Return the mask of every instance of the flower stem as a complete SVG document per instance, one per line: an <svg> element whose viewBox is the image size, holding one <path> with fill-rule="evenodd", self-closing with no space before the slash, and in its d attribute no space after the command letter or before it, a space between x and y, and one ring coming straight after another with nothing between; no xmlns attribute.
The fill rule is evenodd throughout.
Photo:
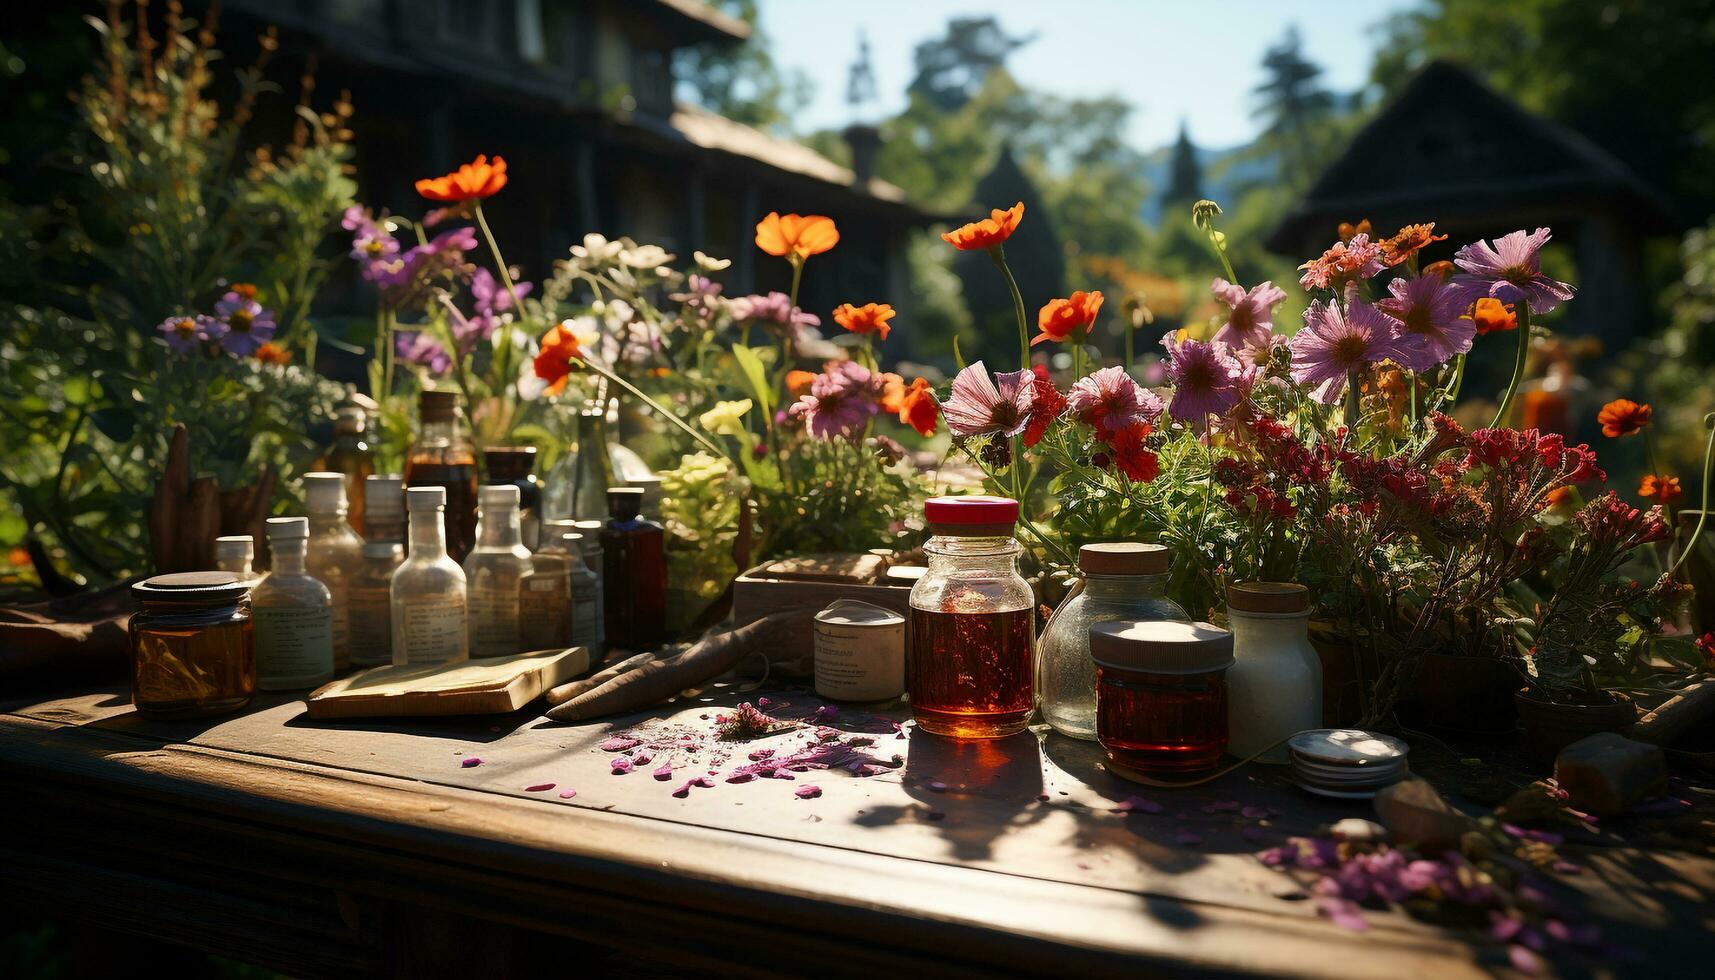
<svg viewBox="0 0 1715 980"><path fill-rule="evenodd" d="M1021 354L1021 370L1030 370L1030 348L1026 310L1018 284L1005 259L1003 248L997 244L988 250L990 256L1005 278L1013 299L1018 330Z"/></svg>
<svg viewBox="0 0 1715 980"><path fill-rule="evenodd" d="M625 379L596 362L587 360L583 362L592 370L623 388L649 406L658 414L689 435L700 444L730 464L732 461L728 453L715 443L691 427L648 395Z"/></svg>
<svg viewBox="0 0 1715 980"><path fill-rule="evenodd" d="M524 314L523 307L508 268L486 220L480 199L473 199L473 210L478 225L489 246L500 277L511 298L515 320L521 320ZM511 375L513 347L511 323L504 323L499 327L504 333L501 343L496 344L497 358L501 363L497 375L504 386Z"/></svg>
<svg viewBox="0 0 1715 980"><path fill-rule="evenodd" d="M1355 368L1347 372L1347 387L1346 400L1344 406L1344 421L1349 432L1355 433L1360 417L1360 401L1359 374Z"/></svg>
<svg viewBox="0 0 1715 980"><path fill-rule="evenodd" d="M1711 483L1715 481L1715 413L1704 418L1705 425L1710 431L1707 441L1703 471L1703 480L1699 518L1691 536L1683 547L1679 556L1665 574L1670 580L1692 552L1700 537L1708 520L1711 501L1710 497Z"/></svg>
<svg viewBox="0 0 1715 980"><path fill-rule="evenodd" d="M1516 306L1518 341L1515 363L1510 382L1490 428L1499 428L1504 424L1508 417L1523 377L1530 339L1530 322L1528 300L1520 299Z"/></svg>

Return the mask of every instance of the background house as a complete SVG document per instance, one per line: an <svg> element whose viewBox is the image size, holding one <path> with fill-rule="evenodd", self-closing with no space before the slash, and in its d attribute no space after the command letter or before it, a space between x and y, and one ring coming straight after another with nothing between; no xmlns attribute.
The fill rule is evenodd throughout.
<svg viewBox="0 0 1715 980"><path fill-rule="evenodd" d="M1556 242L1570 246L1576 270L1557 270L1578 285L1578 298L1557 321L1557 330L1599 336L1610 349L1622 348L1647 327L1651 300L1643 270L1645 240L1673 231L1670 202L1617 158L1562 125L1529 112L1491 89L1463 68L1437 61L1424 67L1323 172L1267 239L1270 251L1297 258L1320 254L1336 237L1338 223L1369 219L1380 235L1408 223L1429 220L1449 239L1424 253L1427 261L1450 257L1456 245L1522 228L1552 227Z"/></svg>

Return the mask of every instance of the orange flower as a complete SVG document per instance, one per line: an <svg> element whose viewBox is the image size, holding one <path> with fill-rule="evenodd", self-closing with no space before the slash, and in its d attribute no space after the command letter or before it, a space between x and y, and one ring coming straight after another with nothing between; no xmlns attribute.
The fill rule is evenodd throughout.
<svg viewBox="0 0 1715 980"><path fill-rule="evenodd" d="M253 357L263 363L282 366L290 364L293 355L288 350L272 342L266 342L254 351Z"/></svg>
<svg viewBox="0 0 1715 980"><path fill-rule="evenodd" d="M1407 260L1412 254L1434 242L1445 240L1447 235L1434 236L1434 222L1403 226L1393 237L1381 241L1383 262L1390 267L1396 266Z"/></svg>
<svg viewBox="0 0 1715 980"><path fill-rule="evenodd" d="M1420 274L1424 277L1435 276L1446 282L1457 270L1455 264L1448 260L1439 260L1423 267Z"/></svg>
<svg viewBox="0 0 1715 980"><path fill-rule="evenodd" d="M901 423L909 425L923 436L933 436L937 430L938 404L927 380L920 377L914 380L908 388L897 375L887 375L888 380L883 400L883 409L897 415Z"/></svg>
<svg viewBox="0 0 1715 980"><path fill-rule="evenodd" d="M787 258L792 262L801 262L811 256L829 251L838 243L840 236L833 220L825 216L789 214L783 216L771 211L756 226L755 242L758 248L770 255Z"/></svg>
<svg viewBox="0 0 1715 980"><path fill-rule="evenodd" d="M1639 432L1651 421L1652 411L1651 405L1638 403L1625 399L1616 399L1604 405L1596 417L1602 428L1604 435L1613 438L1628 436Z"/></svg>
<svg viewBox="0 0 1715 980"><path fill-rule="evenodd" d="M564 322L554 326L541 340L539 352L534 359L532 369L536 377L550 383L543 392L547 395L556 395L563 391L574 369L574 361L581 361L584 356L577 338Z"/></svg>
<svg viewBox="0 0 1715 980"><path fill-rule="evenodd" d="M809 393L811 385L817 376L815 373L802 370L791 370L786 374L785 385L789 394L796 398Z"/></svg>
<svg viewBox="0 0 1715 980"><path fill-rule="evenodd" d="M461 165L457 170L442 177L421 179L415 182L415 190L426 199L450 203L490 197L502 189L508 181L506 164L503 158L497 155L490 164L486 155L478 155L473 162Z"/></svg>
<svg viewBox="0 0 1715 980"><path fill-rule="evenodd" d="M1477 335L1482 335L1494 332L1509 331L1517 328L1517 317L1512 307L1491 296L1477 299L1471 316L1476 326Z"/></svg>
<svg viewBox="0 0 1715 980"><path fill-rule="evenodd" d="M1051 300L1039 310L1039 334L1031 340L1032 346L1047 341L1064 342L1075 333L1086 331L1093 323L1103 302L1103 294L1099 291L1076 291L1068 298L1057 298Z"/></svg>
<svg viewBox="0 0 1715 980"><path fill-rule="evenodd" d="M1342 222L1337 226L1338 238L1342 241L1349 241L1357 234L1364 234L1368 235L1372 233L1371 222L1366 218L1355 224L1348 222Z"/></svg>
<svg viewBox="0 0 1715 980"><path fill-rule="evenodd" d="M1018 202L1010 209L1004 211L996 209L991 212L991 217L972 222L942 235L944 241L960 250L979 250L997 247L1007 240L1021 221L1024 210L1023 202Z"/></svg>
<svg viewBox="0 0 1715 980"><path fill-rule="evenodd" d="M1673 476L1659 476L1652 474L1646 474L1641 479L1637 492L1639 496L1648 499L1655 499L1659 504L1670 505L1683 498L1684 494L1679 479Z"/></svg>
<svg viewBox="0 0 1715 980"><path fill-rule="evenodd" d="M869 303L859 308L847 302L833 311L833 318L839 325L850 332L858 334L878 333L881 340L886 340L891 329L887 321L896 315L896 311L888 304Z"/></svg>
<svg viewBox="0 0 1715 980"><path fill-rule="evenodd" d="M247 301L255 301L258 291L256 286L252 284L239 282L241 283L233 283L230 288L231 292L235 293Z"/></svg>
<svg viewBox="0 0 1715 980"><path fill-rule="evenodd" d="M1569 486L1560 486L1550 491L1545 498L1546 507L1556 507L1570 503L1573 497L1573 488Z"/></svg>

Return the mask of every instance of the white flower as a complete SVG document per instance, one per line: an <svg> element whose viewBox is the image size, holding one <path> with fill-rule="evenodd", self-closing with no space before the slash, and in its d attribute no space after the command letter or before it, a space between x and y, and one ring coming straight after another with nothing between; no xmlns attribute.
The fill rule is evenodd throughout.
<svg viewBox="0 0 1715 980"><path fill-rule="evenodd" d="M576 264L586 269L608 265L617 260L625 249L624 241L615 242L598 233L590 233L585 236L581 245L574 245L570 250Z"/></svg>
<svg viewBox="0 0 1715 980"><path fill-rule="evenodd" d="M694 259L699 269L706 273L711 273L723 271L732 265L732 260L714 258L699 250L694 252Z"/></svg>
<svg viewBox="0 0 1715 980"><path fill-rule="evenodd" d="M666 265L676 257L656 245L634 245L622 250L618 257L620 263L631 268L646 270Z"/></svg>

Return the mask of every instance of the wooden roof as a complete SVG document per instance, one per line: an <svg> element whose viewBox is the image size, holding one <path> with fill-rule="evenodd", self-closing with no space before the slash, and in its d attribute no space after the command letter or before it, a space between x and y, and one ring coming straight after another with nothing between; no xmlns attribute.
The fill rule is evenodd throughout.
<svg viewBox="0 0 1715 980"><path fill-rule="evenodd" d="M1658 232L1670 229L1670 206L1665 197L1617 158L1565 126L1528 111L1493 90L1464 68L1439 60L1426 66L1359 132L1266 241L1272 251L1293 254L1324 230L1330 235L1339 222L1371 218L1378 226L1429 220L1447 223L1515 209L1563 210L1569 214L1601 210L1620 215L1639 232Z"/></svg>

